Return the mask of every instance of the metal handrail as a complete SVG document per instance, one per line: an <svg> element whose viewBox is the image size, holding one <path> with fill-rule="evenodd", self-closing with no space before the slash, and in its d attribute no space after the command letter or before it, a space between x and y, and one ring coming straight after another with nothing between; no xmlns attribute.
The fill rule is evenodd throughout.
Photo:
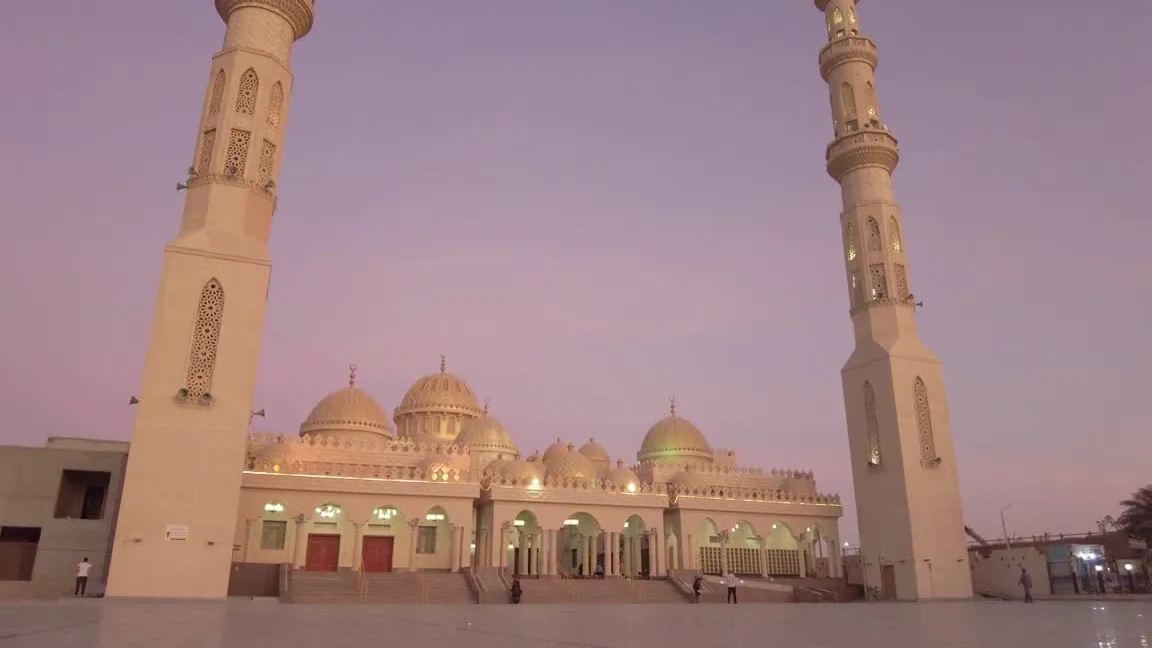
<svg viewBox="0 0 1152 648"><path fill-rule="evenodd" d="M366 573L362 559L357 569L357 586L358 596L362 604L367 604L368 600L368 592L369 580Z"/></svg>

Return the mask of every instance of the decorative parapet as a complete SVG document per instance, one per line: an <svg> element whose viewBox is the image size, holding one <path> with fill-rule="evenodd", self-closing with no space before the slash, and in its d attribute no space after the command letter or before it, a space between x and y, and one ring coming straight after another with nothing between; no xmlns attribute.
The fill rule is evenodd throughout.
<svg viewBox="0 0 1152 648"><path fill-rule="evenodd" d="M898 141L887 130L866 128L866 129L849 133L833 141L826 149L827 173L839 183L849 172L869 166L883 168L890 174L895 170L899 161Z"/></svg>
<svg viewBox="0 0 1152 648"><path fill-rule="evenodd" d="M249 435L248 446L250 451L273 446L293 446L303 448L329 449L360 453L377 453L421 455L438 455L446 457L466 456L470 453L469 447L443 443L423 443L407 438L384 440L377 442L354 439L342 439L335 436L313 435L309 434L299 435L291 435L263 432L257 432Z"/></svg>
<svg viewBox="0 0 1152 648"><path fill-rule="evenodd" d="M841 500L839 494L831 494L815 493L810 495L790 493L784 490L698 485L685 484L669 486L670 498L673 504L680 496L698 497L731 500L795 503L803 504L841 505Z"/></svg>
<svg viewBox="0 0 1152 648"><path fill-rule="evenodd" d="M494 474L488 471L481 481L482 487L486 490L494 486L518 488L530 488L536 490L564 490L636 494L664 494L668 492L668 486L664 484L617 484L609 480L583 479L528 478L512 477L507 477Z"/></svg>
<svg viewBox="0 0 1152 648"><path fill-rule="evenodd" d="M355 439L342 439L330 436L295 435L256 433L249 437L246 466L249 471L285 474L299 474L384 479L414 480L473 483L468 465L468 449L452 445L434 445L420 444L406 439L377 442Z"/></svg>
<svg viewBox="0 0 1152 648"><path fill-rule="evenodd" d="M835 39L822 49L819 55L820 72L824 81L828 82L831 74L834 69L848 62L861 62L867 64L874 73L878 64L878 52L876 44L869 38L858 35L852 35Z"/></svg>
<svg viewBox="0 0 1152 648"><path fill-rule="evenodd" d="M766 470L757 467L735 466L654 460L642 462L631 467L632 471L661 472L678 472L690 471L705 476L736 477L768 477L791 480L814 480L814 473L810 471L804 471L793 469L776 469Z"/></svg>

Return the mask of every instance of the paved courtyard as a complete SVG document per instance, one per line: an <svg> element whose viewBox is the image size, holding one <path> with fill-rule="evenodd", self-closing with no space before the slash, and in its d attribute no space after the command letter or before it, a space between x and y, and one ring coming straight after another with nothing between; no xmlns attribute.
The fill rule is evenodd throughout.
<svg viewBox="0 0 1152 648"><path fill-rule="evenodd" d="M1049 602L1034 604L984 602L903 604L744 605L524 606L295 606L243 601L221 603L91 601L0 605L0 648L332 648L376 646L467 646L471 648L615 648L656 646L842 648L900 647L917 648L1147 648L1152 630L1152 606L1145 602Z"/></svg>

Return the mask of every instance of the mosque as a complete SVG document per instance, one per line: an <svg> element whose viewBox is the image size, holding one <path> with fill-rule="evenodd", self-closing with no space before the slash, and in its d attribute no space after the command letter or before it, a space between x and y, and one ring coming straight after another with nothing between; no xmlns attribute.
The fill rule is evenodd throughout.
<svg viewBox="0 0 1152 648"><path fill-rule="evenodd" d="M841 575L838 496L819 493L812 473L799 470L764 470L739 464L735 451L712 448L704 433L671 405L644 435L634 461L613 458L593 439L558 440L540 453L522 448L468 383L442 366L414 383L391 415L350 376L347 385L320 400L296 434L250 434L271 267L269 243L294 76L291 68L292 46L313 28L315 0L213 0L227 26L222 49L211 59L187 179L178 186L187 196L177 235L165 248L161 279L110 547L108 597L220 598L227 595L232 574L246 565L283 565L289 573L467 572L487 570L548 578L581 575L660 577L678 570L768 576ZM818 62L830 94L833 139L826 149L826 171L841 187L840 237L848 309L857 346L841 371L861 544L856 560L864 583L898 600L970 597L972 588L941 363L918 337L904 224L890 184L899 156L896 139L883 122L876 87L877 45L862 32L856 0L814 0L828 34ZM77 514L89 509L85 494L107 487L81 481L75 485Z"/></svg>
<svg viewBox="0 0 1152 648"><path fill-rule="evenodd" d="M842 513L839 497L818 493L812 473L795 470L766 471L738 465L735 451L713 449L700 429L677 413L674 399L666 416L655 422L643 438L633 464L613 459L593 438L576 444L559 438L542 452L523 453L510 433L463 379L448 372L443 355L439 371L416 380L390 418L375 399L355 385L355 366L350 367L349 385L322 398L301 426L299 435L255 435L249 438L236 521L241 562L287 564L309 571L352 569L377 572L495 567L526 576L664 576L673 569L766 576L838 576L837 522Z"/></svg>

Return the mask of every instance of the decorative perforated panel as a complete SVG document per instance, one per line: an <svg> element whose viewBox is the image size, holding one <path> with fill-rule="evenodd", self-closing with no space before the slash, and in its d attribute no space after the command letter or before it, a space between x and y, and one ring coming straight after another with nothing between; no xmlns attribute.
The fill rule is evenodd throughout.
<svg viewBox="0 0 1152 648"><path fill-rule="evenodd" d="M889 231L888 233L891 240L891 246L894 251L899 252L904 249L900 227L894 215L889 218Z"/></svg>
<svg viewBox="0 0 1152 648"><path fill-rule="evenodd" d="M254 116L256 107L259 85L259 81L257 75L253 69L250 68L243 73L240 81L235 104L235 112Z"/></svg>
<svg viewBox="0 0 1152 648"><path fill-rule="evenodd" d="M197 310L185 389L191 399L199 399L210 392L217 354L224 302L224 292L218 280L212 278L202 289Z"/></svg>
<svg viewBox="0 0 1152 648"><path fill-rule="evenodd" d="M224 93L226 81L224 70L219 70L215 76L212 84L208 110L208 115L212 116L219 113Z"/></svg>
<svg viewBox="0 0 1152 648"><path fill-rule="evenodd" d="M909 290L906 269L904 265L896 264L894 266L895 293L894 297L901 299L906 298L909 294Z"/></svg>
<svg viewBox="0 0 1152 648"><path fill-rule="evenodd" d="M275 132L280 124L283 107L284 97L282 84L278 81L273 85L270 97L268 113L266 121L269 130Z"/></svg>
<svg viewBox="0 0 1152 648"><path fill-rule="evenodd" d="M855 226L853 222L849 221L847 225L845 237L846 255L847 260L851 261L857 258L857 234Z"/></svg>
<svg viewBox="0 0 1152 648"><path fill-rule="evenodd" d="M234 176L243 176L245 172L246 163L251 136L250 132L238 129L232 129L230 135L226 154L225 173Z"/></svg>
<svg viewBox="0 0 1152 648"><path fill-rule="evenodd" d="M869 217L866 224L867 232L868 250L871 252L879 252L883 248L880 228L878 223L873 217Z"/></svg>
<svg viewBox="0 0 1152 648"><path fill-rule="evenodd" d="M873 466L880 466L882 460L880 443L878 418L877 414L875 393L871 383L866 381L863 386L864 406L866 421L866 434L869 454L868 459L869 464Z"/></svg>
<svg viewBox="0 0 1152 648"><path fill-rule="evenodd" d="M198 174L206 174L210 172L212 157L216 136L216 129L211 129L206 131L202 134L196 169Z"/></svg>
<svg viewBox="0 0 1152 648"><path fill-rule="evenodd" d="M917 376L914 386L914 398L919 437L920 453L922 463L927 466L937 463L938 456L935 445L929 401L925 382Z"/></svg>
<svg viewBox="0 0 1152 648"><path fill-rule="evenodd" d="M276 145L267 140L263 140L261 148L258 170L258 181L261 186L265 186L272 178L276 151Z"/></svg>
<svg viewBox="0 0 1152 648"><path fill-rule="evenodd" d="M886 298L888 295L888 288L884 263L878 263L869 265L869 274L871 286L871 297L873 300Z"/></svg>

